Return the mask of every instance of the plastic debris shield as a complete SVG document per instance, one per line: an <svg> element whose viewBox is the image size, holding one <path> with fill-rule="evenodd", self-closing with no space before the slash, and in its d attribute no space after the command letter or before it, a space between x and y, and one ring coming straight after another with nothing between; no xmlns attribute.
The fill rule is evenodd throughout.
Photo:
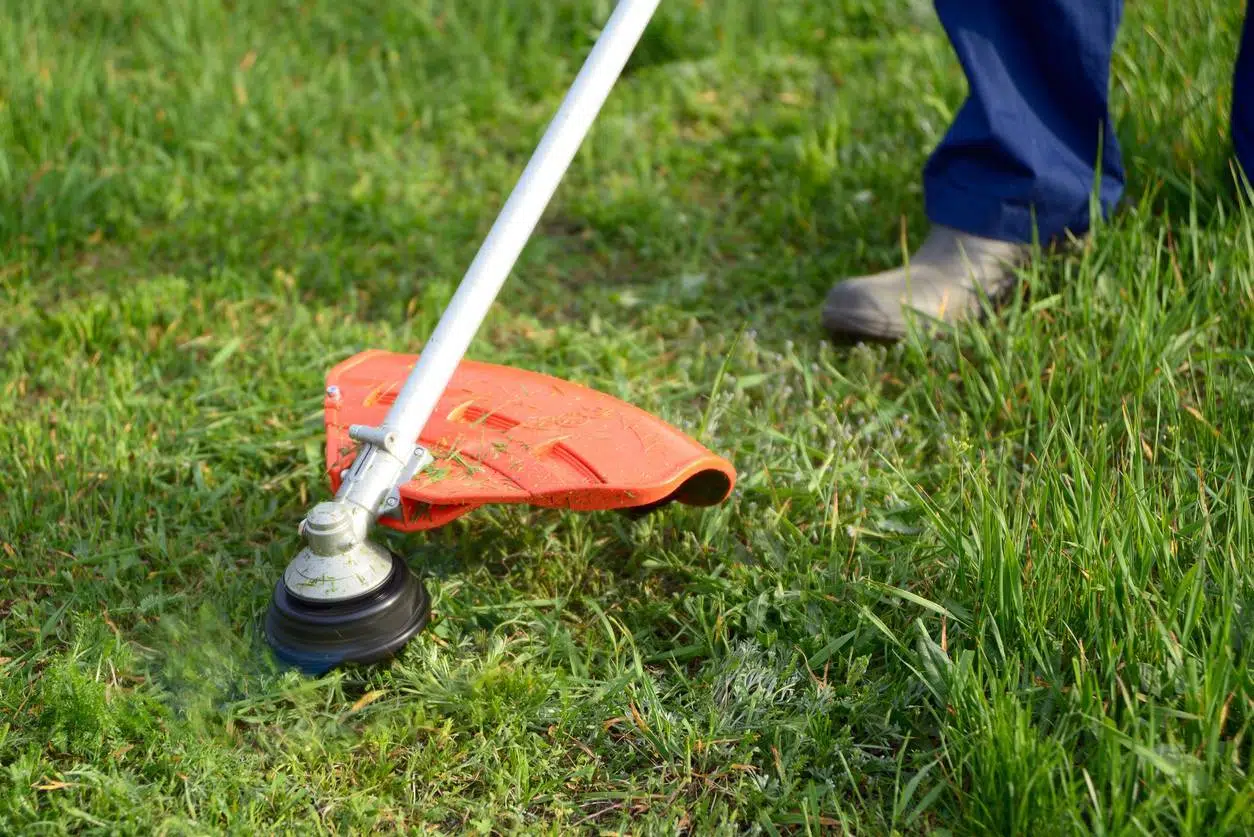
<svg viewBox="0 0 1254 837"><path fill-rule="evenodd" d="M481 362L462 361L419 440L436 460L400 489L400 515L380 517L380 524L406 532L439 527L486 503L512 503L579 511L649 509L674 501L696 506L713 506L728 498L736 478L732 465L668 423L612 396L544 374ZM367 350L340 363L328 373L325 403L326 462L332 488L338 490L341 472L351 465L358 448L347 432L352 424L377 425L382 422L418 356Z"/></svg>

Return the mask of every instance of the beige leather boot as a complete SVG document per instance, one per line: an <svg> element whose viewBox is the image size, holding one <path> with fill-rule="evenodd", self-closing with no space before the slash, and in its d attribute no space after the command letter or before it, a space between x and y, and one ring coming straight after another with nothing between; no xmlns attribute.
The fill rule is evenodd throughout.
<svg viewBox="0 0 1254 837"><path fill-rule="evenodd" d="M835 337L859 339L896 340L905 336L909 312L922 327L937 323L953 323L979 314L984 297L995 303L1015 284L1015 268L1024 264L1030 254L1031 246L978 237L939 225L932 229L927 238L906 266L875 274L837 282L827 295L822 312L822 325Z"/></svg>

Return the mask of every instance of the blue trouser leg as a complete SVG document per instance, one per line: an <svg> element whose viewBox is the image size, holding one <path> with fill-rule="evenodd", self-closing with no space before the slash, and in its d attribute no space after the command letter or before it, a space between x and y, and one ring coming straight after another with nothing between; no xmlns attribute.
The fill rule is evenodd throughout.
<svg viewBox="0 0 1254 837"><path fill-rule="evenodd" d="M1254 184L1254 39L1254 27L1251 20L1251 10L1247 4L1240 47L1233 75L1233 88L1231 118L1231 129L1234 152L1246 179Z"/></svg>
<svg viewBox="0 0 1254 837"><path fill-rule="evenodd" d="M931 221L984 237L1023 242L1051 240L1067 230L1082 234L1090 224L1090 198L1097 192L1103 213L1109 213L1121 195L1124 181L1121 159L1108 108L1111 55L1122 11L1122 0L935 0L936 10L968 79L969 95L924 170L925 206ZM1254 108L1242 114L1250 121L1250 137L1254 139Z"/></svg>

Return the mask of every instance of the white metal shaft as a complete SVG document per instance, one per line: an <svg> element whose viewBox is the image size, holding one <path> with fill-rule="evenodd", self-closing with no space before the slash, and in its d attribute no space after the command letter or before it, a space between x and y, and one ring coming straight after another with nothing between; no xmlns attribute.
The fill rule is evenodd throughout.
<svg viewBox="0 0 1254 837"><path fill-rule="evenodd" d="M413 445L436 407L464 354L656 9L660 0L620 0L446 309L381 427L351 427L350 434L362 447L348 472L341 474L342 483L335 499L318 505L301 525L306 544L285 572L285 584L293 595L311 601L341 601L364 595L385 583L391 566L384 551L366 541L368 529L386 505L395 506L394 488L422 465Z"/></svg>
<svg viewBox="0 0 1254 837"><path fill-rule="evenodd" d="M616 81L658 5L660 0L620 0L578 75L433 332L382 425L407 443L417 438L430 417L456 369Z"/></svg>

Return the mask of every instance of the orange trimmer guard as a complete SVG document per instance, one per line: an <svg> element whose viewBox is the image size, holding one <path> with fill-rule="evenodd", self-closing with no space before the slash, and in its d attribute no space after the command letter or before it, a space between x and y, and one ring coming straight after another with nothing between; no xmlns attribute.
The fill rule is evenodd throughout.
<svg viewBox="0 0 1254 837"><path fill-rule="evenodd" d="M674 427L648 413L609 395L543 374L482 362L462 361L419 440L436 460L400 489L400 513L381 517L380 524L406 532L438 527L486 503L512 503L583 511L650 508L674 501L697 506L717 505L728 497L736 479L732 465ZM341 471L349 468L356 454L358 444L348 437L351 424L380 425L418 356L371 350L344 360L328 373L325 403L326 461L332 488L338 491Z"/></svg>

